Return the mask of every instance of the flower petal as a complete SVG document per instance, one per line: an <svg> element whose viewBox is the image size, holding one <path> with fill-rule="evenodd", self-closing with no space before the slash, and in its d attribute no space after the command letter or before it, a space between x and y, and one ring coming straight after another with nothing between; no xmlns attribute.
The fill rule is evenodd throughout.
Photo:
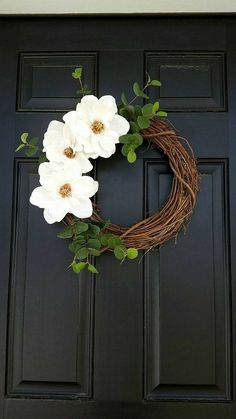
<svg viewBox="0 0 236 419"><path fill-rule="evenodd" d="M73 204L72 202L71 205L70 212L74 215L79 218L88 218L92 216L93 210L92 204L90 199L86 197L82 197L77 200L73 200Z"/></svg>
<svg viewBox="0 0 236 419"><path fill-rule="evenodd" d="M116 132L119 136L127 134L130 128L130 126L127 120L123 117L117 114L116 114L110 123L110 127L109 127L112 131Z"/></svg>
<svg viewBox="0 0 236 419"><path fill-rule="evenodd" d="M30 203L40 208L44 208L50 205L51 201L50 195L48 193L43 187L38 187L33 190L31 195L30 198Z"/></svg>
<svg viewBox="0 0 236 419"><path fill-rule="evenodd" d="M93 179L92 177L88 176L82 176L77 180L73 182L72 183L72 192L73 196L78 197L91 197L97 192L98 188L98 182Z"/></svg>

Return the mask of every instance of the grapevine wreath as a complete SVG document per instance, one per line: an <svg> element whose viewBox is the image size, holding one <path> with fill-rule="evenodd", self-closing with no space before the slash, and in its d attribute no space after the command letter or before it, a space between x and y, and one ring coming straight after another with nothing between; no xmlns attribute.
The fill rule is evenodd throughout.
<svg viewBox="0 0 236 419"><path fill-rule="evenodd" d="M40 186L33 191L29 200L32 204L44 209L44 218L49 224L62 221L65 225L64 230L57 235L61 238L70 240L69 247L74 256L70 266L77 275L85 268L94 273L99 273L93 263L94 258L106 251L112 251L116 258L122 262L126 259L135 259L138 255L138 250L150 250L177 236L179 231L184 227L194 208L199 184L199 176L193 151L187 140L182 138L165 118L167 114L159 109L159 102L150 103L147 93L151 88L158 88L162 84L157 80L152 80L147 73L147 83L142 89L136 81L133 85L134 97L129 103L124 93L121 96L121 105L117 108L115 100L112 96L103 96L99 99L91 94L82 81L82 67L77 67L72 74L73 78L79 82L79 93L82 97L75 110L63 115L64 122L51 121L43 139L43 147L41 151L36 137L29 139L28 133L21 134L21 143L15 151L23 149L28 157L39 155L39 176ZM116 152L116 143L122 143L121 152L131 164L135 163L138 149L144 141L150 147L159 149L167 156L173 175L172 188L167 201L159 213L155 213L127 228L102 219L99 210L89 199L98 191L98 182L86 175L93 167L90 161L99 157L108 158ZM147 103L143 106L132 104L139 98L145 99Z"/></svg>

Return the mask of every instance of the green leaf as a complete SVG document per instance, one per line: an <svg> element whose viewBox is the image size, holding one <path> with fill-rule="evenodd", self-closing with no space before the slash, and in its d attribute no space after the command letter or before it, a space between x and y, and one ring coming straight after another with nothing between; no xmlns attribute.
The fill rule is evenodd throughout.
<svg viewBox="0 0 236 419"><path fill-rule="evenodd" d="M141 97L147 99L149 99L149 97L146 93L145 94L142 90L139 95Z"/></svg>
<svg viewBox="0 0 236 419"><path fill-rule="evenodd" d="M42 162L47 162L48 160L45 153L41 153L39 157L39 164L44 163Z"/></svg>
<svg viewBox="0 0 236 419"><path fill-rule="evenodd" d="M129 259L133 259L137 258L138 254L138 250L135 248L128 248L127 251L127 256Z"/></svg>
<svg viewBox="0 0 236 419"><path fill-rule="evenodd" d="M64 239L71 238L73 235L73 227L71 226L67 226L69 227L66 227L63 231L58 233L57 236L58 237Z"/></svg>
<svg viewBox="0 0 236 419"><path fill-rule="evenodd" d="M119 114L128 120L130 120L134 119L134 106L130 105L128 105L119 109Z"/></svg>
<svg viewBox="0 0 236 419"><path fill-rule="evenodd" d="M98 251L101 247L101 243L100 240L96 239L89 239L87 243L87 247L89 248L98 249Z"/></svg>
<svg viewBox="0 0 236 419"><path fill-rule="evenodd" d="M25 132L23 133L22 133L20 138L21 138L22 143L24 143L24 145L27 141L28 136L29 134Z"/></svg>
<svg viewBox="0 0 236 419"><path fill-rule="evenodd" d="M152 81L148 84L151 86L159 87L163 85L162 84L159 80L150 80Z"/></svg>
<svg viewBox="0 0 236 419"><path fill-rule="evenodd" d="M100 256L101 252L98 250L93 248L89 248L87 249L90 255L95 256Z"/></svg>
<svg viewBox="0 0 236 419"><path fill-rule="evenodd" d="M83 248L85 243L86 243L84 240L84 243L74 242L70 243L69 246L69 250L73 253L77 253L77 252L82 246Z"/></svg>
<svg viewBox="0 0 236 419"><path fill-rule="evenodd" d="M29 157L30 157L34 156L37 152L38 151L38 147L37 146L33 146L31 147L27 147L26 151L26 155Z"/></svg>
<svg viewBox="0 0 236 419"><path fill-rule="evenodd" d="M156 114L156 113L159 109L160 106L158 101L156 101L153 105L152 109L152 113L155 114Z"/></svg>
<svg viewBox="0 0 236 419"><path fill-rule="evenodd" d="M158 111L156 115L160 117L166 117L167 116L167 112L163 111L159 111L159 113Z"/></svg>
<svg viewBox="0 0 236 419"><path fill-rule="evenodd" d="M33 146L36 146L38 143L39 139L36 137L32 138L30 141L29 139L29 144Z"/></svg>
<svg viewBox="0 0 236 419"><path fill-rule="evenodd" d="M133 90L136 96L140 96L140 94L142 91L139 84L136 82L133 84Z"/></svg>
<svg viewBox="0 0 236 419"><path fill-rule="evenodd" d="M137 119L137 117L142 115L142 109L140 105L136 105L134 108L134 112L136 117Z"/></svg>
<svg viewBox="0 0 236 419"><path fill-rule="evenodd" d="M80 248L76 254L76 258L83 260L83 259L87 258L89 253L88 251L89 250L84 247L83 247L81 248Z"/></svg>
<svg viewBox="0 0 236 419"><path fill-rule="evenodd" d="M140 128L143 129L148 128L150 124L150 122L148 118L144 116L138 116L137 121Z"/></svg>
<svg viewBox="0 0 236 419"><path fill-rule="evenodd" d="M123 156L127 157L128 153L130 149L130 145L128 144L124 144L121 149L121 154L122 152Z"/></svg>
<svg viewBox="0 0 236 419"><path fill-rule="evenodd" d="M89 223L88 226L89 224L88 232L89 236L94 238L95 237L99 235L101 230L99 226L94 224Z"/></svg>
<svg viewBox="0 0 236 419"><path fill-rule="evenodd" d="M146 72L147 78L147 83L149 84L151 80L150 76L148 72Z"/></svg>
<svg viewBox="0 0 236 419"><path fill-rule="evenodd" d="M88 226L89 227L87 223L82 222L78 222L74 224L74 230L76 234L79 234L88 230Z"/></svg>
<svg viewBox="0 0 236 419"><path fill-rule="evenodd" d="M95 274L98 274L99 273L95 266L91 264L88 264L87 267L87 269L91 272Z"/></svg>
<svg viewBox="0 0 236 419"><path fill-rule="evenodd" d="M21 149L25 147L25 144L20 144L15 150L15 152L17 152L21 150Z"/></svg>
<svg viewBox="0 0 236 419"><path fill-rule="evenodd" d="M145 105L142 108L142 112L143 116L152 116L153 112L153 104L151 103L149 103Z"/></svg>
<svg viewBox="0 0 236 419"><path fill-rule="evenodd" d="M125 106L128 105L128 101L126 97L124 91L121 95L121 100L122 102Z"/></svg>
<svg viewBox="0 0 236 419"><path fill-rule="evenodd" d="M87 89L83 89L83 94L86 95L90 94L93 92L91 90Z"/></svg>
<svg viewBox="0 0 236 419"><path fill-rule="evenodd" d="M107 246L108 244L108 240L110 236L110 234L103 234L101 237L101 242L103 246Z"/></svg>
<svg viewBox="0 0 236 419"><path fill-rule="evenodd" d="M119 260L123 260L126 256L126 250L125 248L121 246L117 246L114 250L114 254L117 259Z"/></svg>
<svg viewBox="0 0 236 419"><path fill-rule="evenodd" d="M74 263L76 262L72 263L72 266L71 264L73 271L77 274L78 274L84 269L87 264L88 263L84 262Z"/></svg>
<svg viewBox="0 0 236 419"><path fill-rule="evenodd" d="M136 147L140 146L143 142L143 137L138 133L133 134L133 140L132 144L135 144Z"/></svg>
<svg viewBox="0 0 236 419"><path fill-rule="evenodd" d="M117 245L118 246L122 244L122 240L117 236L113 235L108 239L108 245L110 249L114 249Z"/></svg>
<svg viewBox="0 0 236 419"><path fill-rule="evenodd" d="M100 222L101 226L101 231L105 230L109 225L110 224L110 220L109 219L107 220L104 222L104 220L101 224Z"/></svg>
<svg viewBox="0 0 236 419"><path fill-rule="evenodd" d="M137 157L136 153L133 151L131 150L128 152L127 159L129 163L134 163L136 161Z"/></svg>
<svg viewBox="0 0 236 419"><path fill-rule="evenodd" d="M139 132L139 128L137 124L135 122L131 121L130 122L130 129L132 133L136 133Z"/></svg>
<svg viewBox="0 0 236 419"><path fill-rule="evenodd" d="M74 72L72 72L72 77L75 79L80 79L82 75L82 67L77 67L79 68L75 68Z"/></svg>
<svg viewBox="0 0 236 419"><path fill-rule="evenodd" d="M126 134L119 137L119 141L122 145L123 144L129 143L130 137L133 135L131 134Z"/></svg>

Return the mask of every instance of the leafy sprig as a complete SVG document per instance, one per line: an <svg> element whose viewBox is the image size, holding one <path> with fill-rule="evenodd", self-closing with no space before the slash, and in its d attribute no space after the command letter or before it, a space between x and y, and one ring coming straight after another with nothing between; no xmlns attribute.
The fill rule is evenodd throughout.
<svg viewBox="0 0 236 419"><path fill-rule="evenodd" d="M75 273L79 274L82 270L86 268L92 273L97 274L98 272L92 261L93 259L97 257L106 250L113 252L115 257L122 263L126 258L131 259L135 259L138 255L137 249L133 248L126 248L121 238L117 235L107 232L107 229L109 222L100 223L92 220L81 220L74 218L74 223L68 226L66 226L62 232L58 233L58 237L64 239L73 239L69 245L69 249L74 255L72 262L70 266Z"/></svg>
<svg viewBox="0 0 236 419"><path fill-rule="evenodd" d="M29 134L25 132L23 134L22 132L20 139L21 141L19 145L16 149L15 152L19 152L20 150L24 149L25 153L27 157L31 157L35 156L38 152L40 152L39 157L38 155L39 161L39 163L41 163L45 161L47 161L46 155L39 147L38 142L39 144L39 139L36 137L29 139Z"/></svg>
<svg viewBox="0 0 236 419"><path fill-rule="evenodd" d="M74 79L79 81L80 88L76 93L83 96L87 94L90 94L91 92L86 84L83 84L82 78L83 70L82 66L80 67L75 68L73 72L72 71L72 76Z"/></svg>
<svg viewBox="0 0 236 419"><path fill-rule="evenodd" d="M138 98L142 98L148 100L149 98L146 92L150 87L160 87L162 83L158 80L152 80L147 73L147 82L143 88L140 87L139 83L135 82L133 85L133 89L134 95L133 99L129 103L125 94L126 93L122 93L121 98L121 104L119 107L119 114L128 120L130 125L130 129L128 134L121 136L119 140L122 145L121 152L127 159L129 163L135 163L137 156L136 149L142 145L143 139L140 133L141 130L149 127L153 117L163 117L168 116L166 112L160 110L160 105L158 101L153 102L155 103L147 102L144 106L136 105L132 105Z"/></svg>

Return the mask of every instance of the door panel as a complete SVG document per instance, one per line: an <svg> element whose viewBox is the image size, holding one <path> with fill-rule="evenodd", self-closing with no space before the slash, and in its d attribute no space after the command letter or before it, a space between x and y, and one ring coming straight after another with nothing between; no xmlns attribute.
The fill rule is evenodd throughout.
<svg viewBox="0 0 236 419"><path fill-rule="evenodd" d="M0 53L3 64L0 68L1 165L0 170L1 213L0 222L1 239L0 324L1 335L0 344L0 417L6 419L73 419L78 418L95 419L190 419L232 419L236 416L234 383L235 299L235 270L236 224L233 216L236 211L236 155L235 151L236 113L236 49L235 45L236 27L234 18L217 18L92 17L88 18L1 18L1 36ZM46 225L39 209L29 205L28 198L33 188L38 184L36 159L28 159L14 153L21 132L26 131L42 137L50 120L60 119L65 112L74 108L78 99L76 82L71 78L71 71L80 64L84 67L85 81L95 95L112 94L119 100L121 91L131 92L132 82L137 81L143 84L147 70L153 78L160 78L163 84L157 95L171 122L190 142L198 158L201 182L196 208L185 232L180 233L176 239L142 256L141 261L120 264L109 254L102 255L97 262L99 277L84 273L78 278L67 269L71 257L64 242L56 237L60 225ZM172 175L165 157L161 152L148 149L144 145L135 164L131 168L118 152L109 159L98 159L95 164L95 174L100 184L96 200L104 217L126 226L160 209L170 193ZM154 91L150 91L150 97L154 100Z"/></svg>

